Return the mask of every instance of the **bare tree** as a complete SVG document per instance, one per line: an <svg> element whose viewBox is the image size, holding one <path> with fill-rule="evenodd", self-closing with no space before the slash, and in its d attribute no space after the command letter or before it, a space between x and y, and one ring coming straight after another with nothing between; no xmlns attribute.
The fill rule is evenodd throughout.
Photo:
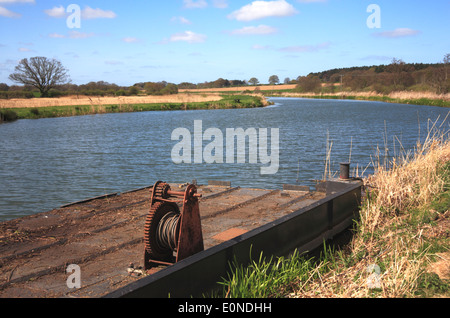
<svg viewBox="0 0 450 318"><path fill-rule="evenodd" d="M448 78L448 74L450 63L450 52L444 56L443 61L437 65L428 69L426 73L426 79L429 85L435 89L437 94L444 94L449 92L450 88L450 84Z"/></svg>
<svg viewBox="0 0 450 318"><path fill-rule="evenodd" d="M433 67L435 68L430 68L427 73L427 81L429 85L435 89L437 94L441 94L446 93L446 89L445 82L446 84L445 76L446 78L445 69L442 67Z"/></svg>
<svg viewBox="0 0 450 318"><path fill-rule="evenodd" d="M444 57L443 61L445 70L445 79L447 82L448 78L448 70L450 63L450 53L447 53Z"/></svg>
<svg viewBox="0 0 450 318"><path fill-rule="evenodd" d="M318 93L322 87L320 79L316 76L310 75L306 76L302 76L304 77L299 76L297 79L298 83L297 86L297 90L301 92L314 92Z"/></svg>
<svg viewBox="0 0 450 318"><path fill-rule="evenodd" d="M49 90L60 84L65 84L70 81L67 69L62 65L60 61L53 59L48 59L45 57L33 57L29 59L22 59L15 68L15 72L9 76L9 79L15 82L36 87L40 92L42 97L48 96Z"/></svg>
<svg viewBox="0 0 450 318"><path fill-rule="evenodd" d="M394 87L394 90L400 89L404 89L404 87L407 87L413 84L414 81L411 75L412 69L410 64L406 64L403 60L399 59L393 58L392 63L385 68L387 72L392 74L392 78Z"/></svg>

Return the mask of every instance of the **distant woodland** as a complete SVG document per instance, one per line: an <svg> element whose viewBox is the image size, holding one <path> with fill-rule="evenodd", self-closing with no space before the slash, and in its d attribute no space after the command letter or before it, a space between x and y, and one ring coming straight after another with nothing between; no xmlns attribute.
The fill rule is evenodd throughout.
<svg viewBox="0 0 450 318"><path fill-rule="evenodd" d="M410 64L404 62L398 59L393 59L392 63L388 65L369 66L334 69L317 73L312 73L307 76L297 78L298 85L297 90L305 92L318 92L325 90L330 92L337 91L341 89L353 91L374 91L381 94L388 94L395 91L402 91L433 92L439 94L447 94L450 90L450 81L449 77L450 69L450 54L447 54L443 63L431 64L418 63Z"/></svg>
<svg viewBox="0 0 450 318"><path fill-rule="evenodd" d="M268 81L271 85L282 84L298 84L294 92L333 93L344 91L362 92L368 91L386 95L396 91L432 92L438 94L445 94L450 92L450 54L446 54L442 62L433 64L417 63L406 63L400 59L394 58L390 64L384 65L365 66L333 69L321 72L311 73L306 76L299 76L294 79L286 78L282 82L276 74L269 77ZM164 81L156 82L141 82L128 87L124 87L104 81L92 82L82 85L70 84L56 85L48 92L47 97L58 97L68 95L106 96L159 95L177 94L179 89L194 89L240 87L256 86L261 85L259 79L253 77L248 80L231 80L220 78L212 82L194 83L184 82L179 84L169 83ZM0 83L0 98L27 98L40 97L39 91L31 85L15 85L9 86L4 83Z"/></svg>

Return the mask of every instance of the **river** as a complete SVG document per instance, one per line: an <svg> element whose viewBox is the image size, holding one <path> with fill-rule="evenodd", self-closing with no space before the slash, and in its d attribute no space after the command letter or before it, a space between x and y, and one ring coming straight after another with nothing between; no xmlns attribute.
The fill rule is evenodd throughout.
<svg viewBox="0 0 450 318"><path fill-rule="evenodd" d="M373 172L372 162L377 160L377 146L384 155L386 140L390 155L398 154L402 146L405 151L414 149L418 139L424 139L431 121L441 123L450 111L444 108L361 101L282 98L270 98L275 104L266 108L181 111L163 111L109 114L17 121L0 125L0 221L46 211L71 202L114 192L121 192L150 185L159 180L170 182L190 182L194 179L203 184L211 180L231 181L233 186L270 188L281 188L284 183L313 185L313 180L323 178L327 148L331 148L331 171L338 171L340 162L351 161L353 174L356 167L367 174ZM275 174L261 175L261 168L269 165L258 157L256 162L250 160L250 156L243 158L244 163L228 162L225 157L227 128L255 129L261 139L261 129L267 128L268 154L280 152L276 159L273 155L271 163L278 168ZM195 140L195 123L202 123L201 134L214 127L216 142L223 138L224 163L206 163L204 157L202 163L195 163L196 153L206 152L213 139ZM172 151L183 139L172 138L172 134L178 127L192 134L192 162L175 164ZM275 128L278 132L279 147L271 148L276 142ZM450 119L446 119L441 128L448 130Z"/></svg>

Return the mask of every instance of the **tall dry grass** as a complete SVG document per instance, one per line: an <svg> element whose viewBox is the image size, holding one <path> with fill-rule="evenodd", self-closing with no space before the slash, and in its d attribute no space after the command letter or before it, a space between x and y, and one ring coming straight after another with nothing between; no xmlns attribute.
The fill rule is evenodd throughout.
<svg viewBox="0 0 450 318"><path fill-rule="evenodd" d="M403 91L398 91L387 94L388 95L378 93L374 91L364 92L358 92L342 92L326 93L325 95L338 97L343 96L350 96L365 97L388 97L394 99L408 100L431 99L441 99L445 101L450 101L450 94L437 94L433 92L425 92ZM284 92L280 94L280 96L289 97L303 97L307 96L316 97L322 95L315 93L302 93L288 92Z"/></svg>
<svg viewBox="0 0 450 318"><path fill-rule="evenodd" d="M423 232L429 225L411 223L412 211L424 209L444 190L445 182L441 168L450 161L450 146L448 124L444 121L441 126L437 127L437 122L431 123L425 143L418 143L414 153L403 153L389 163L379 162L375 165L376 174L364 180L368 194L362 206L356 232L347 248L335 256L332 261L328 260L322 261L310 275L310 279L299 283L296 291L289 296L294 297L353 297L357 298L374 297L394 298L399 297L414 297L420 276L431 258L430 245L424 242Z"/></svg>
<svg viewBox="0 0 450 318"><path fill-rule="evenodd" d="M407 99L405 100L412 99L442 99L447 101L450 100L450 95L449 93L445 94L439 94L432 92L424 92L404 91L397 91L389 94L388 97L395 99Z"/></svg>
<svg viewBox="0 0 450 318"><path fill-rule="evenodd" d="M185 94L154 96L132 96L110 97L71 96L56 98L44 98L0 100L0 108L34 108L56 106L81 106L90 105L94 106L103 105L120 105L141 104L164 103L185 103L217 101L222 99L221 95L213 94L191 94L185 93Z"/></svg>

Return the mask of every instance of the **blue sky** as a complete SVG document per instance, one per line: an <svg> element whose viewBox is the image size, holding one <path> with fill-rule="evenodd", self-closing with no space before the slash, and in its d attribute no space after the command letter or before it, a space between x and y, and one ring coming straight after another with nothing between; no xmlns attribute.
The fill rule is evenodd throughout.
<svg viewBox="0 0 450 318"><path fill-rule="evenodd" d="M80 84L101 80L126 86L145 81L189 82L196 83L215 80L219 78L247 80L254 76L262 83L267 83L270 75L278 75L281 80L328 69L354 66L388 64L395 57L411 63L440 63L446 53L450 53L450 0L421 1L413 0L281 0L259 1L223 0L171 0L167 1L139 0L122 1L88 0L82 1L0 0L0 83L14 84L8 79L20 59L40 56L59 59L68 70L73 83ZM75 11L66 11L72 3L80 8L80 25L70 26ZM373 14L378 12L366 10L372 3L379 7L379 21ZM369 27L367 19L381 24Z"/></svg>

